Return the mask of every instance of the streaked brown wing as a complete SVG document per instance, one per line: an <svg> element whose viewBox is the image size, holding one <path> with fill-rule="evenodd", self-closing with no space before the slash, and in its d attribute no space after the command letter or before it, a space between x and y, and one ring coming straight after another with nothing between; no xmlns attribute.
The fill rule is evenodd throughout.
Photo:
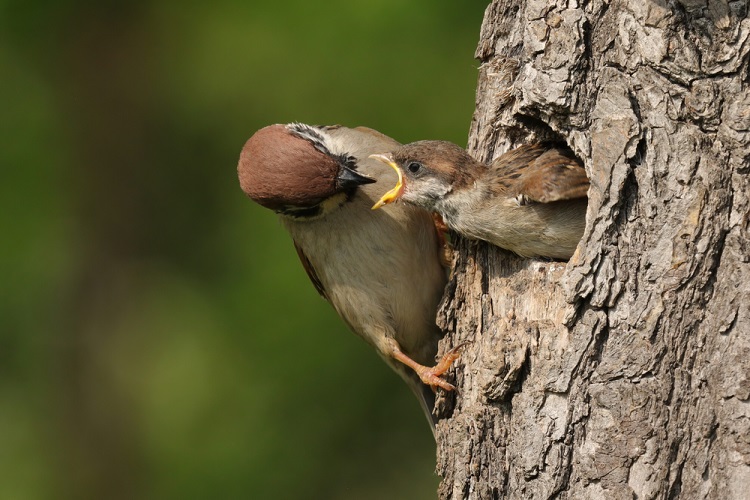
<svg viewBox="0 0 750 500"><path fill-rule="evenodd" d="M328 300L328 298L324 287L311 263L302 250L295 242L294 246L302 265L313 285L317 291L324 299Z"/></svg>
<svg viewBox="0 0 750 500"><path fill-rule="evenodd" d="M509 189L508 194L517 196L523 199L540 203L548 203L558 201L585 198L589 187L589 181L583 167L570 151L558 148L550 148L537 145L519 147L497 159L493 164L493 168L507 168L507 174L502 176L502 182ZM524 165L528 167L520 168Z"/></svg>

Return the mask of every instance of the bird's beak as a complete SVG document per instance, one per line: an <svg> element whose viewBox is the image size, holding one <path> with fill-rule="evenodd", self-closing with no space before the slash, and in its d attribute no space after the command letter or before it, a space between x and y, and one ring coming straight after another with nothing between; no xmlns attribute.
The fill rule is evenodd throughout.
<svg viewBox="0 0 750 500"><path fill-rule="evenodd" d="M365 176L346 166L342 166L339 171L336 180L338 189L344 190L357 187L360 185L377 182L375 179Z"/></svg>
<svg viewBox="0 0 750 500"><path fill-rule="evenodd" d="M372 210L377 209L387 204L394 202L402 195L404 188L402 171L393 160L391 154L387 153L385 154L375 154L368 156L371 158L376 159L392 167L397 172L398 178L396 186L381 197L375 205L373 205Z"/></svg>

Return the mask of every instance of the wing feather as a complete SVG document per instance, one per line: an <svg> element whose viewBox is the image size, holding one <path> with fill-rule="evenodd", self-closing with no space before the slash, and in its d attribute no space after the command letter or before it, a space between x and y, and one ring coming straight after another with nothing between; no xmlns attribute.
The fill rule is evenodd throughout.
<svg viewBox="0 0 750 500"><path fill-rule="evenodd" d="M325 289L314 268L312 264L306 256L298 244L295 242L294 246L303 267L316 290L324 299L328 300L328 298Z"/></svg>
<svg viewBox="0 0 750 500"><path fill-rule="evenodd" d="M542 145L534 145L522 146L503 155L493 162L492 168L503 171L498 177L498 181L510 196L516 196L520 199L541 203L586 198L589 186L589 181L584 168L571 151L557 147L546 147Z"/></svg>

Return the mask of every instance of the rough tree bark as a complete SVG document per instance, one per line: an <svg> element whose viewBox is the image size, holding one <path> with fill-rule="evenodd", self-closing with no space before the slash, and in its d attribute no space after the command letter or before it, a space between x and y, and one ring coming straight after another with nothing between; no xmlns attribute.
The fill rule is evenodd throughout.
<svg viewBox="0 0 750 500"><path fill-rule="evenodd" d="M481 64L469 151L485 162L521 143L549 137L565 141L583 159L591 181L586 231L576 255L567 263L526 260L481 243L458 240L452 278L438 319L448 333L440 349L470 341L455 368L457 391L438 400L438 471L443 477L439 495L444 499L527 498L685 498L750 498L750 101L748 1L664 0L567 2L499 0L487 7L477 54Z"/></svg>

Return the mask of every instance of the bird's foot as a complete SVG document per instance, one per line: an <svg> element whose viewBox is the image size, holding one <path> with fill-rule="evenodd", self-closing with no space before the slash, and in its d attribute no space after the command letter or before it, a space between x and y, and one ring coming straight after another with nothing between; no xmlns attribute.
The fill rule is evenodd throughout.
<svg viewBox="0 0 750 500"><path fill-rule="evenodd" d="M432 367L425 366L418 363L407 356L399 349L394 349L393 357L413 369L420 378L422 382L429 386L434 390L439 387L447 391L454 391L456 387L444 380L441 376L446 373L454 361L460 356L459 350L468 343L462 343L448 351L440 360L437 364Z"/></svg>

